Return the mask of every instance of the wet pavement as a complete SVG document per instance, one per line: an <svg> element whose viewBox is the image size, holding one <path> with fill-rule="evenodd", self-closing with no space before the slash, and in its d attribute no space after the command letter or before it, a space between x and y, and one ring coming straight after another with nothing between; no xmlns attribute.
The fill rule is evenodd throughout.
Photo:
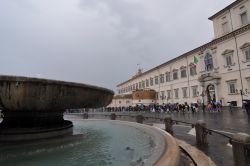
<svg viewBox="0 0 250 166"><path fill-rule="evenodd" d="M231 136L236 133L241 132L245 133L250 134L250 118L248 118L246 112L243 110L239 110L229 111L225 109L221 112L209 113L205 113L191 114L181 115L173 114L171 118L178 120L182 120L188 122L194 123L198 120L203 120L207 123L207 128L217 130L226 135ZM174 125L174 136L185 141L190 144L197 147L204 152L219 166L229 166L234 165L233 160L232 147L230 143L228 138L222 136L212 132L212 135L208 135L208 147L199 147L196 145L195 134L195 130L190 127L181 125Z"/></svg>
<svg viewBox="0 0 250 166"><path fill-rule="evenodd" d="M196 145L195 134L195 130L190 127L184 127L180 125L176 126L174 126L174 137L185 141L193 146L194 146L201 150L207 155L219 166L229 166L233 165L233 159L232 148L229 143L229 139L216 134L209 135L208 138L208 146L206 147L199 147ZM193 129L193 133L192 131Z"/></svg>

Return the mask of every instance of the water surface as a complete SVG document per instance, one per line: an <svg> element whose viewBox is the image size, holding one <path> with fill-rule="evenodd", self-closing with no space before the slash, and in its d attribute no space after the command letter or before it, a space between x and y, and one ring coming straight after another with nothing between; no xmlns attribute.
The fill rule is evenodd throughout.
<svg viewBox="0 0 250 166"><path fill-rule="evenodd" d="M82 138L65 142L61 144L61 138L58 138L58 142L51 144L38 143L34 146L28 145L19 146L19 148L15 148L10 150L6 150L0 154L0 165L13 166L56 166L54 165L63 166L78 166L82 165L91 166L132 166L153 165L164 150L164 145L161 143L164 142L164 137L159 135L159 133L151 129L142 130L141 126L133 127L130 125L122 125L116 122L108 121L101 121L89 120L85 121L81 120L74 120L74 134L83 134Z"/></svg>

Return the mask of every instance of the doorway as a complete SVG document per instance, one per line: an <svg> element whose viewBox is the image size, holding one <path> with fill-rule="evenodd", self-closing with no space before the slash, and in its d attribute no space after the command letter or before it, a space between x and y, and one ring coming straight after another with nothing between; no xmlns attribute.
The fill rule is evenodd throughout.
<svg viewBox="0 0 250 166"><path fill-rule="evenodd" d="M207 95L207 101L209 102L213 101L214 103L216 101L215 88L216 87L212 84L209 84L206 89Z"/></svg>

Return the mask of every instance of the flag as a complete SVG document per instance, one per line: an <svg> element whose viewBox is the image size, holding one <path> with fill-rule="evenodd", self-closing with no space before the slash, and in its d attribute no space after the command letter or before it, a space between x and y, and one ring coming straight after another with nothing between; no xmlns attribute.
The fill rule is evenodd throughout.
<svg viewBox="0 0 250 166"><path fill-rule="evenodd" d="M194 64L198 64L199 62L199 57L195 56L194 57Z"/></svg>

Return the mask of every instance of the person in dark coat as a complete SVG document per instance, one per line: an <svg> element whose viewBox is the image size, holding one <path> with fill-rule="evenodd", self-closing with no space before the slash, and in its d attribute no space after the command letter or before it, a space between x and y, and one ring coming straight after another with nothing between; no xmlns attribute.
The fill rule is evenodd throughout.
<svg viewBox="0 0 250 166"><path fill-rule="evenodd" d="M250 101L247 101L245 105L245 108L248 116L250 119Z"/></svg>

